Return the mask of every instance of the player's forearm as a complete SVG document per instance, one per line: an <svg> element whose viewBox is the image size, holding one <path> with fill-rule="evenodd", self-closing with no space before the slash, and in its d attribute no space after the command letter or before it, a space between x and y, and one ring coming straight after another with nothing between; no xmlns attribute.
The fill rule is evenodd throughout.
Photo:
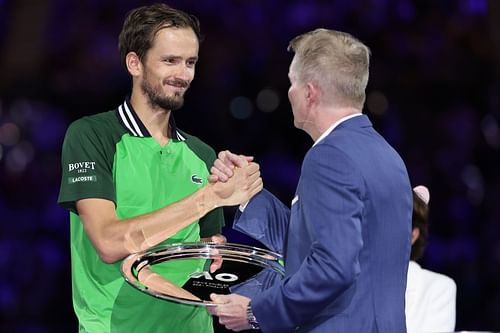
<svg viewBox="0 0 500 333"><path fill-rule="evenodd" d="M182 229L205 215L216 207L237 205L248 200L262 189L263 184L257 164L251 163L247 167L235 169L233 177L226 183L219 183L209 184L184 199L153 212L124 220L118 220L114 217L109 217L107 223L96 223L97 221L90 223L95 229L93 238L106 241L103 243L95 242L96 248L104 262L112 262L122 259L128 254L145 250L169 238ZM104 218L94 212L88 214L100 219Z"/></svg>
<svg viewBox="0 0 500 333"><path fill-rule="evenodd" d="M133 221L130 231L125 233L125 246L129 252L143 251L171 237L179 231L198 220L212 210L217 207L217 200L211 189L211 185L208 185L186 198L182 200L152 213L135 218L139 221Z"/></svg>
<svg viewBox="0 0 500 333"><path fill-rule="evenodd" d="M179 231L201 218L213 209L221 205L220 200L214 193L212 189L212 185L209 184L191 195L177 202L150 213L126 219L110 224L104 231L105 234L103 238L107 240L106 244L102 244L102 251L98 251L103 261L110 263L115 262L125 257L129 254L146 250L173 236Z"/></svg>

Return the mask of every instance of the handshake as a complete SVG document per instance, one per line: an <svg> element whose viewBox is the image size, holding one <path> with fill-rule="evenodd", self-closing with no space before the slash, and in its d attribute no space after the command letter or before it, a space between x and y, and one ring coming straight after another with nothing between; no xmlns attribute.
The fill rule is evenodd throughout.
<svg viewBox="0 0 500 333"><path fill-rule="evenodd" d="M227 150L219 153L218 156L210 170L208 190L209 195L213 195L213 200L208 200L213 202L211 209L223 206L232 206L244 203L250 200L256 194L262 190L263 186L262 178L260 176L260 168L258 164L253 161L253 157L234 154Z"/></svg>
<svg viewBox="0 0 500 333"><path fill-rule="evenodd" d="M208 193L201 202L198 202L198 209L201 217L209 210L223 206L233 206L247 202L256 194L262 190L263 184L260 174L260 168L258 164L253 161L253 157L234 154L227 150L219 152L218 156L210 170L211 174L208 179L209 183L205 189ZM225 243L226 239L223 235L219 234L212 236L200 240L219 243ZM220 268L222 264L222 258L215 258L210 266L210 272L214 272Z"/></svg>

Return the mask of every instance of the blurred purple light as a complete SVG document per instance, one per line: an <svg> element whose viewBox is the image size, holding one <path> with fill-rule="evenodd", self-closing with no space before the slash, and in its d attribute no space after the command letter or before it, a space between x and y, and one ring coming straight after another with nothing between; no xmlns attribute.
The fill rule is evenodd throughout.
<svg viewBox="0 0 500 333"><path fill-rule="evenodd" d="M478 15L481 14L486 14L488 9L488 5L487 0L461 0L460 6L463 13L466 14Z"/></svg>

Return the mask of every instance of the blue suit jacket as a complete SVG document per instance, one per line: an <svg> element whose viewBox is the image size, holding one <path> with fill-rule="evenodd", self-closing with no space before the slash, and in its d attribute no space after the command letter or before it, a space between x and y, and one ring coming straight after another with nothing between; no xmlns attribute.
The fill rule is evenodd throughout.
<svg viewBox="0 0 500 333"><path fill-rule="evenodd" d="M252 298L252 309L263 331L272 333L296 331L305 332L367 333L371 332L396 333L406 332L405 321L405 298L406 278L409 259L412 204L412 192L405 166L399 155L373 128L368 118L362 115L344 121L325 138L310 149L305 156L295 197L290 210L268 192L264 190L252 199L242 215L237 216L234 227L251 235L276 251L284 250L286 275L282 281Z"/></svg>

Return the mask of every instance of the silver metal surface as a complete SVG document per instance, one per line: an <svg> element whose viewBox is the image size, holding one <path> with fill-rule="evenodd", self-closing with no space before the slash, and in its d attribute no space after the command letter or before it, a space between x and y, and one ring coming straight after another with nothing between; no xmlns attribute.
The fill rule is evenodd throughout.
<svg viewBox="0 0 500 333"><path fill-rule="evenodd" d="M281 255L264 249L240 244L230 243L221 243L198 242L194 243L181 243L175 244L165 247L156 247L146 251L129 255L122 263L122 273L126 281L134 287L143 292L158 298L170 301L198 306L216 306L216 304L207 299L195 299L194 295L190 298L178 295L186 295L186 292L180 287L173 286L166 276L161 277L164 281L160 281L160 285L153 286L149 285L147 281L141 281L140 276L141 271L151 269L156 265L170 261L198 259L203 259L207 260L220 258L225 262L236 262L241 263L245 266L248 265L257 266L283 276L284 274L284 268L280 262L283 259Z"/></svg>

